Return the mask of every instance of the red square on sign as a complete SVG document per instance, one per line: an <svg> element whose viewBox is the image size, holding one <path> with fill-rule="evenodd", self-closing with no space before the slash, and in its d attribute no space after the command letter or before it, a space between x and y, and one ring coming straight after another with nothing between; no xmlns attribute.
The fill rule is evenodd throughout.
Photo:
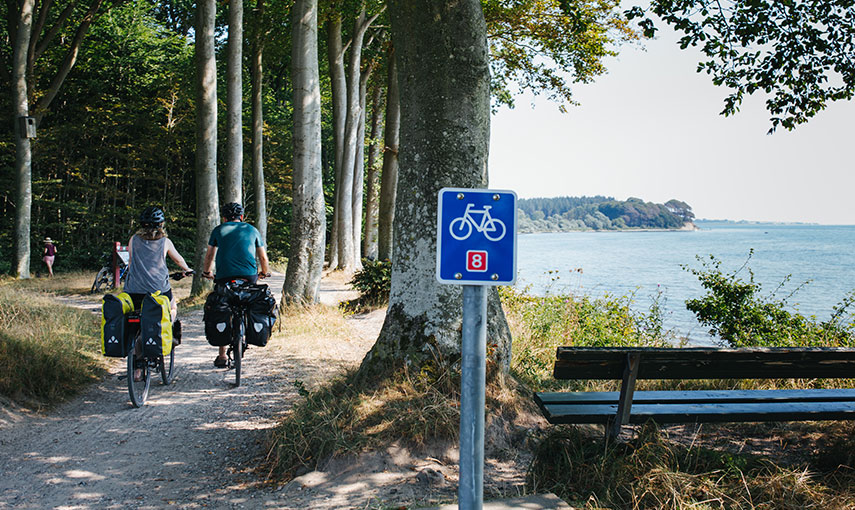
<svg viewBox="0 0 855 510"><path fill-rule="evenodd" d="M487 272L487 251L479 250L471 250L466 252L466 269L470 272Z"/></svg>

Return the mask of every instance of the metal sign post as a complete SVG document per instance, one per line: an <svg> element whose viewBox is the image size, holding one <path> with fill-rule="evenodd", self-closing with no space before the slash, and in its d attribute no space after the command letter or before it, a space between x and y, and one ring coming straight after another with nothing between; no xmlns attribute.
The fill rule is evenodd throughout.
<svg viewBox="0 0 855 510"><path fill-rule="evenodd" d="M513 284L516 276L516 196L514 192L478 189L443 188L438 195L437 250L437 278L440 283L463 284L463 305L460 441L458 504L459 510L481 510L483 503L483 481L486 363L487 286Z"/></svg>

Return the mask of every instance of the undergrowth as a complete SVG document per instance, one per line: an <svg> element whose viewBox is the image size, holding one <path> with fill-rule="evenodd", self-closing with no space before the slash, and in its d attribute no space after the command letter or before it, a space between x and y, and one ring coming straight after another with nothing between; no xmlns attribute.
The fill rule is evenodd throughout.
<svg viewBox="0 0 855 510"><path fill-rule="evenodd" d="M42 292L29 291L19 283L10 286L11 279L0 282L0 367L0 394L29 408L53 404L74 394L86 383L96 380L103 373L105 365L100 352L97 319L89 312L66 307Z"/></svg>
<svg viewBox="0 0 855 510"><path fill-rule="evenodd" d="M535 459L527 475L527 487L534 492L551 491L578 507L587 508L644 509L762 509L799 510L808 508L821 509L846 509L855 507L855 494L851 489L855 476L851 467L840 464L803 463L796 465L785 465L760 455L687 445L667 440L655 426L646 424L632 440L604 445L601 437L593 438L575 427L555 427L549 430L537 448Z"/></svg>

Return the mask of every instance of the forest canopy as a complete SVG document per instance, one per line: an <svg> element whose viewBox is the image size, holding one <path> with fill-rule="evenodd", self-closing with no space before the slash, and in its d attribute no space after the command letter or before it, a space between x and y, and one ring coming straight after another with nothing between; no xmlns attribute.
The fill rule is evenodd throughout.
<svg viewBox="0 0 855 510"><path fill-rule="evenodd" d="M520 199L518 203L519 215L519 224L518 231L522 233L545 232L559 232L589 230L662 229L679 229L692 222L694 218L691 208L687 203L674 199L670 200L664 204L658 204L631 197L624 201L616 200L612 197L594 196L592 197L564 197Z"/></svg>

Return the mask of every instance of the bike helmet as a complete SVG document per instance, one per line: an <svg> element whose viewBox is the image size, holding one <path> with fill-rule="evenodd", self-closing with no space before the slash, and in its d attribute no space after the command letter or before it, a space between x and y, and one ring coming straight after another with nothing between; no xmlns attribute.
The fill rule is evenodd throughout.
<svg viewBox="0 0 855 510"><path fill-rule="evenodd" d="M239 203L231 202L223 206L221 212L221 216L230 221L234 219L239 218L244 214L244 209Z"/></svg>
<svg viewBox="0 0 855 510"><path fill-rule="evenodd" d="M155 226L165 222L165 216L163 210L157 206L149 206L142 211L139 218L140 223L144 226Z"/></svg>

